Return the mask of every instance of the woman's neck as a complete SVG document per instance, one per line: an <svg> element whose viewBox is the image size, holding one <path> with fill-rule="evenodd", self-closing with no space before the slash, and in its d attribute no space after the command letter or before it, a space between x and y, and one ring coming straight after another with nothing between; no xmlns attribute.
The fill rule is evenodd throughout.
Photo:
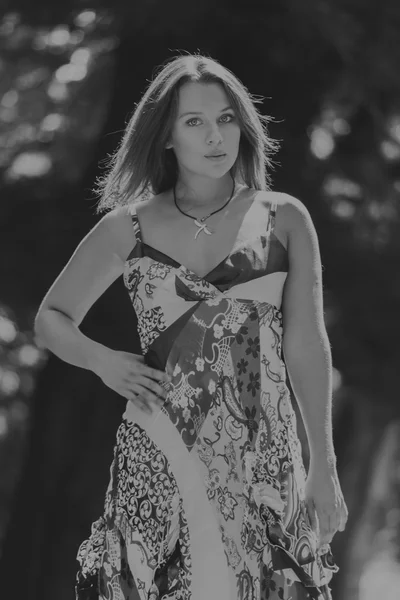
<svg viewBox="0 0 400 600"><path fill-rule="evenodd" d="M211 179L205 180L204 178L189 182L179 179L175 187L175 191L176 199L180 206L187 209L194 208L209 208L222 202L230 197L233 188L234 182L229 173L227 175L217 180ZM239 186L235 182L235 190Z"/></svg>

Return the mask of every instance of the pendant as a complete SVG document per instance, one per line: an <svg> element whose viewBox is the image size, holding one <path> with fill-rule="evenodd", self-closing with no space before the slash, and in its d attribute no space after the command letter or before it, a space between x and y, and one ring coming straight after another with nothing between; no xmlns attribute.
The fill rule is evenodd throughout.
<svg viewBox="0 0 400 600"><path fill-rule="evenodd" d="M201 223L196 219L195 218L194 222L199 229L198 230L195 235L195 239L197 239L197 237L201 231L202 231L208 235L212 235L212 232L207 228L207 224L203 223Z"/></svg>

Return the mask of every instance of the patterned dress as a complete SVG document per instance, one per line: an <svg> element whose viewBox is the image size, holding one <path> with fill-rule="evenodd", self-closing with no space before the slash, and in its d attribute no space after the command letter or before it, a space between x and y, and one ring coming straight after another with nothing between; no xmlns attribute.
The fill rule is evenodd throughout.
<svg viewBox="0 0 400 600"><path fill-rule="evenodd" d="M135 205L130 210L137 243L126 261L123 278L137 317L141 348L147 365L169 372L173 379L164 404L149 415L128 401L117 433L103 515L92 525L91 535L79 546L76 600L275 600L331 599L329 583L337 568L328 545L319 552L304 500L305 472L286 375L282 347L283 315L280 308L289 265L287 251L275 235L276 195L258 191L242 222L236 241L229 255L203 278L143 241Z"/></svg>

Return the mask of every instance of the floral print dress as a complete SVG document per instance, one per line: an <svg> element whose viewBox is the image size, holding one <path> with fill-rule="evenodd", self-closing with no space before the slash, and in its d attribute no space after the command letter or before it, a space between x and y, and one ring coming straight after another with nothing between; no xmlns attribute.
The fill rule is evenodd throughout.
<svg viewBox="0 0 400 600"><path fill-rule="evenodd" d="M275 235L276 194L258 191L242 222L236 241L229 255L203 278L143 241L135 205L129 207L137 243L126 261L123 279L137 317L141 348L147 365L166 371L173 377L165 403L148 414L128 401L117 433L103 515L93 523L91 534L79 547L76 586L76 600L275 600L331 599L329 583L337 568L328 545L319 551L305 504L304 493L306 477L286 375L282 346L283 316L281 309L282 297L289 266L287 251Z"/></svg>

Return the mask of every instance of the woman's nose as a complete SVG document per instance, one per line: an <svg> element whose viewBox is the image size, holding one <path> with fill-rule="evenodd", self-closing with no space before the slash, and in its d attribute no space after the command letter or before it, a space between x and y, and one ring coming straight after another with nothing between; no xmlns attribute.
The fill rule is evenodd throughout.
<svg viewBox="0 0 400 600"><path fill-rule="evenodd" d="M222 136L221 132L218 126L213 126L209 131L207 137L207 142L210 143L217 143L223 139Z"/></svg>

